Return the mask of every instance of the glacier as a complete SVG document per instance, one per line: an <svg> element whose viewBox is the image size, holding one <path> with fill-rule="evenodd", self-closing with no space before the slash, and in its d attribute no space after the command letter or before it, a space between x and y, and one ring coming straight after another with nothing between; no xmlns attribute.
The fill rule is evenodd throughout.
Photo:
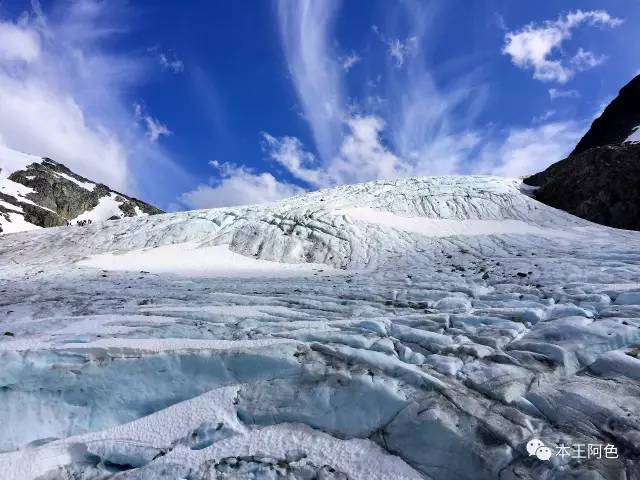
<svg viewBox="0 0 640 480"><path fill-rule="evenodd" d="M413 178L345 186L310 193L266 205L174 213L4 235L0 237L0 374L0 470L4 479L438 479L636 479L640 472L640 233L599 226L537 202L519 179L479 176ZM619 458L575 460L554 455L548 462L527 454L526 443L534 437L553 447L563 444L613 444Z"/></svg>

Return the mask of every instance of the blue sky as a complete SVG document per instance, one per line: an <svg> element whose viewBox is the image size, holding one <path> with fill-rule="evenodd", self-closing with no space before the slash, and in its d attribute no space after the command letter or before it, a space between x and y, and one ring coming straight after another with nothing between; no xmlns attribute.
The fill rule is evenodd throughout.
<svg viewBox="0 0 640 480"><path fill-rule="evenodd" d="M169 209L201 208L270 201L299 192L341 184L410 175L455 174L523 175L541 170L568 153L596 115L640 69L640 52L636 47L640 8L638 0L594 1L443 1L340 0L169 1L50 1L32 2L0 0L0 141L12 148L57 159L83 174Z"/></svg>

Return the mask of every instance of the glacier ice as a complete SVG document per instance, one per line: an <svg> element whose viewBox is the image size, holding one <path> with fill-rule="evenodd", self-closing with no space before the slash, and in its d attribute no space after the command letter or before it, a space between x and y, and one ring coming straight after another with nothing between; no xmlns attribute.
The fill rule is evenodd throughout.
<svg viewBox="0 0 640 480"><path fill-rule="evenodd" d="M348 186L306 194L269 205L166 214L93 224L81 229L64 227L0 236L0 334L0 423L0 469L5 479L312 478L341 479L501 479L638 478L640 450L640 233L601 227L538 203L520 190L520 180L494 177L425 177ZM528 456L525 445L533 437L548 445L606 443L618 446L618 459L576 461L554 457L548 463Z"/></svg>

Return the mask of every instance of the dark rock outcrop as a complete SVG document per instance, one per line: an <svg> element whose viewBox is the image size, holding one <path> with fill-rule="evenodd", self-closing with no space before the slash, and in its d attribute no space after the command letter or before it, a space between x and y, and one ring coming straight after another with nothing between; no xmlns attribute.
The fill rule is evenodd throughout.
<svg viewBox="0 0 640 480"><path fill-rule="evenodd" d="M15 214L22 216L26 222L41 227L65 226L69 221L95 208L103 197L112 196L118 204L118 208L121 212L116 218L137 216L142 213L152 215L162 213L162 210L137 199L112 190L105 185L96 183L75 173L62 164L44 157L41 162L35 162L21 170L15 171L8 176L8 180L22 185L32 190L22 197L0 192L0 198L3 202L0 206L0 214L9 221L10 215Z"/></svg>
<svg viewBox="0 0 640 480"><path fill-rule="evenodd" d="M622 143L631 135L636 127L640 126L640 74L621 89L618 96L609 104L600 117L593 122L591 127L577 145L571 154L573 156L595 147Z"/></svg>
<svg viewBox="0 0 640 480"><path fill-rule="evenodd" d="M54 174L58 172L76 178L67 168L46 158L42 163L29 165L26 169L14 172L7 178L34 190L24 197L39 205L54 212L64 219L70 219L96 207L101 197L109 194L109 189L103 185L97 185L92 192L65 178ZM78 177L79 182L88 180Z"/></svg>
<svg viewBox="0 0 640 480"><path fill-rule="evenodd" d="M569 157L552 165L544 171L525 179L523 183L538 187L534 194L536 199L546 204L594 222L617 228L640 230L640 143L625 142L640 124L640 75L637 75L631 82L621 89L619 95L607 107L599 118L595 120L589 130L580 141Z"/></svg>
<svg viewBox="0 0 640 480"><path fill-rule="evenodd" d="M93 190L89 190L58 174L62 174L83 183L93 183L89 180L76 174L65 166L46 157L42 163L36 163L29 165L26 169L14 172L8 178L34 190L25 197L39 205L55 212L64 219L72 219L85 212L94 208L98 205L100 198L111 194L112 190L102 184L96 184ZM119 200L123 204L119 207L124 216L136 216L135 206L138 206L142 212L149 214L163 213L161 210L134 198L130 198L118 192L113 192L118 194Z"/></svg>
<svg viewBox="0 0 640 480"><path fill-rule="evenodd" d="M0 204L0 215L7 216L11 213L22 216L26 222L42 227L52 227L66 225L66 219L54 212L44 208L29 203L23 202L16 198L0 192L0 198L6 205ZM2 227L0 224L0 233L2 233ZM7 203L11 206L6 206Z"/></svg>
<svg viewBox="0 0 640 480"><path fill-rule="evenodd" d="M539 187L535 193L535 198L544 203L596 223L618 228L640 230L640 144L624 144L619 145L596 147L568 158L551 166L542 172L525 179L526 184Z"/></svg>

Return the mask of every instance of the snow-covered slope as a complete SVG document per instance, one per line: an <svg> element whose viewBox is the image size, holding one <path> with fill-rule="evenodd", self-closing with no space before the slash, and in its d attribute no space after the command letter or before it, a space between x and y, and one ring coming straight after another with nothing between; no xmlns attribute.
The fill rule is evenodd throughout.
<svg viewBox="0 0 640 480"><path fill-rule="evenodd" d="M354 185L307 194L270 205L147 216L74 228L54 228L0 237L0 331L8 332L0 340L0 423L0 470L6 479L210 479L215 478L368 479L496 479L634 478L640 457L640 234L598 226L532 200L517 180L492 177L433 177ZM526 445L534 437L554 448L562 444L614 444L619 458L579 460L555 456L548 462L528 455Z"/></svg>
<svg viewBox="0 0 640 480"><path fill-rule="evenodd" d="M102 221L118 218L161 213L158 209L138 200L111 190L106 186L92 182L76 174L63 165L52 160L18 152L0 145L0 234L60 225Z"/></svg>

